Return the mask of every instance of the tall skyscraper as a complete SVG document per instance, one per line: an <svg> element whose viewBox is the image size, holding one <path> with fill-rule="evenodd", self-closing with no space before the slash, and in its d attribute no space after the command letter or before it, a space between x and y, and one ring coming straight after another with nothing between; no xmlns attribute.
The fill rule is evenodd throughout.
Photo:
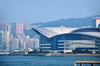
<svg viewBox="0 0 100 66"><path fill-rule="evenodd" d="M7 30L10 34L11 32L11 27L8 23L7 25Z"/></svg>
<svg viewBox="0 0 100 66"><path fill-rule="evenodd" d="M11 33L15 36L16 36L23 33L23 23L17 22L15 22L11 24Z"/></svg>
<svg viewBox="0 0 100 66"><path fill-rule="evenodd" d="M3 31L0 31L0 45L3 45Z"/></svg>
<svg viewBox="0 0 100 66"><path fill-rule="evenodd" d="M7 30L7 24L4 22L0 22L0 30L5 31Z"/></svg>
<svg viewBox="0 0 100 66"><path fill-rule="evenodd" d="M100 28L100 17L93 17L92 23L92 27L96 28Z"/></svg>
<svg viewBox="0 0 100 66"><path fill-rule="evenodd" d="M3 48L3 49L8 51L9 49L10 36L9 31L4 31L4 36L2 37L4 37L3 41L4 39Z"/></svg>

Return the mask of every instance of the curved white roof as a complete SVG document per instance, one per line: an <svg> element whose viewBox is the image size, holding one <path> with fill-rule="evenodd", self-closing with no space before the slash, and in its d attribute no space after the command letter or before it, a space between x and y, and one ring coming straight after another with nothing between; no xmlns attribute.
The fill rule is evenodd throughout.
<svg viewBox="0 0 100 66"><path fill-rule="evenodd" d="M100 28L82 28L75 30L70 33L82 34L92 36L100 38Z"/></svg>
<svg viewBox="0 0 100 66"><path fill-rule="evenodd" d="M73 32L71 31L75 30L79 28L72 28L60 27L46 27L44 28L33 28L33 30L35 30L49 38L54 36L57 35L61 34Z"/></svg>

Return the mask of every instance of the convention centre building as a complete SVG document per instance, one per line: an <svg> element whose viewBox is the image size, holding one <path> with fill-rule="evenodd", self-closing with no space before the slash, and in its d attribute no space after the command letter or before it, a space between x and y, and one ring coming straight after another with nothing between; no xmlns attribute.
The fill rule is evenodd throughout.
<svg viewBox="0 0 100 66"><path fill-rule="evenodd" d="M96 50L94 51L100 51L100 28L74 28L66 27L60 26L62 27L45 27L35 28L31 28L41 37L39 38L40 42L40 47L42 51L58 52L70 53L71 52L76 49L80 49L84 51L85 50L92 51Z"/></svg>

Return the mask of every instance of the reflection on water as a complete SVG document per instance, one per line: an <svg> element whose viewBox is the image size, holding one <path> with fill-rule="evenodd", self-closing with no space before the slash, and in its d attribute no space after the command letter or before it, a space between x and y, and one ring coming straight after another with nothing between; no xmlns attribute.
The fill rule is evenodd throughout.
<svg viewBox="0 0 100 66"><path fill-rule="evenodd" d="M0 66L74 66L74 60L100 60L100 57L92 56L73 56L59 57L52 57L38 56L0 56ZM86 64L83 66L90 66L90 64ZM94 65L96 66L100 66L100 65ZM78 64L77 66L79 66Z"/></svg>

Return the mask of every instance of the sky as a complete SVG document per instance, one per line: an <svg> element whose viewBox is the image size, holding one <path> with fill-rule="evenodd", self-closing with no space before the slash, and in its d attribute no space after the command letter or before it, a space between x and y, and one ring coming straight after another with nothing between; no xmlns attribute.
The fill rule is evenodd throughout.
<svg viewBox="0 0 100 66"><path fill-rule="evenodd" d="M3 21L7 23L16 22L29 23L29 24L33 23L44 22L53 21L61 19L76 18L82 18L91 16L96 15L100 15L100 0L0 0L0 21Z"/></svg>

